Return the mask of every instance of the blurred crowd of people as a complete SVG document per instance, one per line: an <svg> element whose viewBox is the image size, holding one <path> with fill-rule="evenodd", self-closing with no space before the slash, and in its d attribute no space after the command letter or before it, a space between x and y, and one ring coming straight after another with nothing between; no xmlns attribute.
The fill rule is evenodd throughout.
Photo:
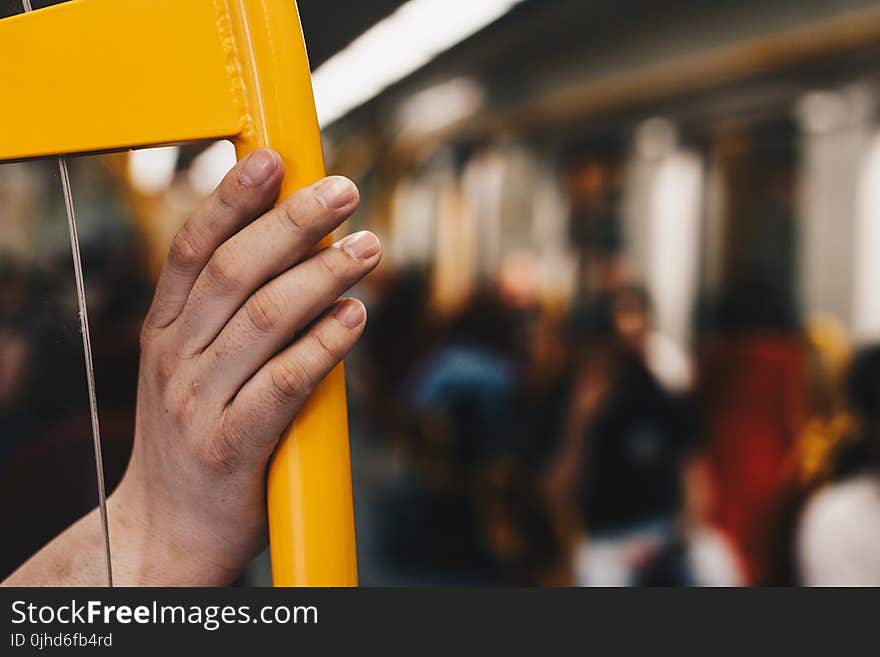
<svg viewBox="0 0 880 657"><path fill-rule="evenodd" d="M649 296L640 286L620 286L582 297L567 312L548 312L534 298L496 284L482 286L462 309L446 316L432 308L429 277L415 268L379 278L373 288L368 332L350 367L353 408L361 427L355 431L384 462L383 477L365 481L370 493L356 499L358 513L373 522L366 560L379 562L389 581L412 583L588 585L879 584L880 515L880 347L868 348L850 358L845 337L830 318L800 326L789 314L768 313L767 290L740 288L713 313L693 359L654 331ZM6 257L0 268L0 514L17 539L3 542L2 569L7 574L31 552L95 503L90 432L73 293L66 258L42 269ZM106 467L110 486L121 477L130 449L137 367L137 332L150 298L150 284L133 243L85 250L97 366Z"/></svg>
<svg viewBox="0 0 880 657"><path fill-rule="evenodd" d="M363 402L369 434L391 457L394 475L376 483L380 490L374 557L403 580L427 583L495 583L557 585L609 585L878 584L880 575L877 546L880 527L880 404L880 348L865 348L850 361L846 341L833 321L827 319L802 325L788 312L773 312L772 291L746 285L732 290L709 315L693 359L654 331L648 294L638 286L616 286L581 298L566 314L546 312L536 300L508 294L500 284L483 287L461 311L445 317L431 308L429 282L419 271L406 271L383 283L355 369L365 381L354 398Z"/></svg>

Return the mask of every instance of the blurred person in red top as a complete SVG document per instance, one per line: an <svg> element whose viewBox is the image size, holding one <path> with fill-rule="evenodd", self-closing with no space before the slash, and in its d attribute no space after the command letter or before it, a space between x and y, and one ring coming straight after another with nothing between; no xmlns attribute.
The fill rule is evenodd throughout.
<svg viewBox="0 0 880 657"><path fill-rule="evenodd" d="M770 285L744 282L730 289L719 308L717 333L708 341L702 357L700 396L705 425L707 461L713 486L711 520L738 548L749 582L761 582L766 568L775 514L786 493L793 465L794 450L807 418L806 349L793 312Z"/></svg>

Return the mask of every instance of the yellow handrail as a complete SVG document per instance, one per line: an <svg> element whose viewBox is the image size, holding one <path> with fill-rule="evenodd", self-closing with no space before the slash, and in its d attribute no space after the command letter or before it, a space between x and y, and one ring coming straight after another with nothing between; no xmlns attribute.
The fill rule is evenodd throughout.
<svg viewBox="0 0 880 657"><path fill-rule="evenodd" d="M113 150L208 139L231 138L240 158L255 148L267 146L279 151L287 167L281 197L324 177L324 166L306 51L294 0L77 0L0 21L0 127L0 161L64 154ZM323 381L280 442L268 474L268 505L274 585L348 586L357 584L357 575L344 373L341 364Z"/></svg>

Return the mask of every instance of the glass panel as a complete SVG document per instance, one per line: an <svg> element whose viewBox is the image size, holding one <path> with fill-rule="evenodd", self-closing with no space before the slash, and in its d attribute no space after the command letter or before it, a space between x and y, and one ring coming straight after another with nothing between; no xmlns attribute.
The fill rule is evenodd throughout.
<svg viewBox="0 0 880 657"><path fill-rule="evenodd" d="M0 320L0 488L0 518L11 534L0 546L0 578L6 575L57 533L95 506L96 501L95 472L76 298L58 165L53 159L35 162L0 165Z"/></svg>
<svg viewBox="0 0 880 657"><path fill-rule="evenodd" d="M69 173L53 158L28 163L3 165L0 170L2 204L0 254L3 293L2 314L2 403L2 457L3 521L15 529L16 540L5 542L0 569L3 577L60 531L93 508L98 500L96 460L86 382L83 372L83 346L74 268L68 231L69 202L62 190ZM25 2L0 5L0 18L26 10L39 9L59 2Z"/></svg>
<svg viewBox="0 0 880 657"><path fill-rule="evenodd" d="M0 521L14 530L0 550L0 578L4 577L54 536L97 504L94 457L74 277L58 161L54 157L41 160L0 165L0 439ZM152 297L155 281L174 233L235 162L234 148L227 142L108 154L66 157L72 187L88 304L107 491L111 492L121 478L130 456L133 436L139 355L139 332ZM241 582L270 584L269 563L265 554L244 577Z"/></svg>
<svg viewBox="0 0 880 657"><path fill-rule="evenodd" d="M22 0L0 0L0 19L23 12L23 4ZM69 1L71 0L30 0L31 8L35 10Z"/></svg>

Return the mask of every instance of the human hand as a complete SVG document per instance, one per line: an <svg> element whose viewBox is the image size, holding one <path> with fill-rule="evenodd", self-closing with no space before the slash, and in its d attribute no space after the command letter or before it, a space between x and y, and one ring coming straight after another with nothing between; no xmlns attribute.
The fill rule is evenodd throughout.
<svg viewBox="0 0 880 657"><path fill-rule="evenodd" d="M296 415L317 383L351 350L363 329L367 317L363 305L355 300L336 301L339 296L378 264L381 256L379 240L368 231L351 235L333 246L314 253L314 245L348 218L360 203L356 187L346 179L332 176L298 192L273 209L284 171L280 157L269 150L257 151L239 163L174 238L143 332L134 453L124 479L109 500L115 576L119 584L212 585L229 583L265 545L267 533L265 485L266 467L280 434Z"/></svg>

